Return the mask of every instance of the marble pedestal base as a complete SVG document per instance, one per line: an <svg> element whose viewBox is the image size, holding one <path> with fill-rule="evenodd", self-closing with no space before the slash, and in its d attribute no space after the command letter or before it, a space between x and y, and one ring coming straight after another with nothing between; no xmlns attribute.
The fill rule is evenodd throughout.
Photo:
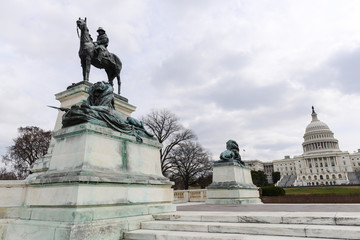
<svg viewBox="0 0 360 240"><path fill-rule="evenodd" d="M258 188L252 183L251 172L250 168L246 166L242 166L235 162L215 162L213 168L213 183L208 187L207 192L207 204L262 204L259 193Z"/></svg>
<svg viewBox="0 0 360 240"><path fill-rule="evenodd" d="M142 143L137 142L135 137L93 124L87 123L61 129L53 133L54 144L51 155L39 160L33 167L34 173L19 185L9 181L6 186L7 192L12 193L11 201L7 200L8 196L0 195L0 240L17 240L21 239L32 240L114 240L122 239L123 232L139 228L142 221L152 220L152 214L175 211L175 207L172 203L173 197L172 182L161 175L159 150L162 146L156 140L144 138Z"/></svg>

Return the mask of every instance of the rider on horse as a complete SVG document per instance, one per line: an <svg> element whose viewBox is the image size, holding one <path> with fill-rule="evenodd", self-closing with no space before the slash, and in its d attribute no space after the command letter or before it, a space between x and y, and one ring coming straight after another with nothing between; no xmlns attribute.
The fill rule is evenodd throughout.
<svg viewBox="0 0 360 240"><path fill-rule="evenodd" d="M92 65L100 69L105 69L108 79L109 83L113 86L113 81L116 77L118 84L118 94L120 94L121 83L120 76L120 72L122 68L122 64L119 58L115 54L108 52L107 48L109 41L104 29L100 28L97 30L98 34L97 41L94 42L89 33L89 30L87 26L86 19L79 18L76 22L78 29L80 29L81 33L79 36L80 40L80 44L79 55L81 62L83 77L83 81L89 81L89 77L90 69L91 65Z"/></svg>
<svg viewBox="0 0 360 240"><path fill-rule="evenodd" d="M105 30L101 27L99 27L97 31L99 35L97 37L97 41L95 42L94 43L97 54L97 59L100 63L104 56L108 55L108 51L107 48L109 41L109 39L106 34Z"/></svg>

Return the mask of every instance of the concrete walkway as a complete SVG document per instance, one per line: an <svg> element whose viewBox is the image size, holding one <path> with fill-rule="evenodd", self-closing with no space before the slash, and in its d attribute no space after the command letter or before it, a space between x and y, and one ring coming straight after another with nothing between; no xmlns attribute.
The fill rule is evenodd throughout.
<svg viewBox="0 0 360 240"><path fill-rule="evenodd" d="M177 211L208 211L217 212L221 211L228 212L355 212L360 213L360 204L272 204L250 205L215 205L200 203L188 203L184 204L177 204Z"/></svg>

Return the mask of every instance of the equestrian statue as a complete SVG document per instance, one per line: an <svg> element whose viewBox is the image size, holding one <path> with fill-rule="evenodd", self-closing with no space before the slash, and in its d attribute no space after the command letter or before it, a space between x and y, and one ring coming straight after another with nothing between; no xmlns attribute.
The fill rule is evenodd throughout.
<svg viewBox="0 0 360 240"><path fill-rule="evenodd" d="M101 69L105 69L107 74L109 83L113 86L113 80L117 77L118 87L118 94L120 94L121 83L120 78L120 72L122 68L122 64L119 58L114 54L109 52L107 48L109 40L104 29L100 27L97 29L98 34L97 41L94 42L90 34L87 25L87 20L79 18L76 23L77 23L77 28L80 29L80 44L79 55L81 62L83 77L83 81L89 81L89 76L90 68L91 64L97 68Z"/></svg>

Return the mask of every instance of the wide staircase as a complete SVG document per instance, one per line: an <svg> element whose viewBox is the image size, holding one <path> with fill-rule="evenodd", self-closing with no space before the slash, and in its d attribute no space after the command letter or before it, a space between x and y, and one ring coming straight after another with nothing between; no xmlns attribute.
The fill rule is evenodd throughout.
<svg viewBox="0 0 360 240"><path fill-rule="evenodd" d="M347 239L360 239L360 213L348 213L344 212L340 213L330 212L276 212L175 212L171 213L154 215L155 221L143 222L140 229L125 233L125 239L130 240L202 240L208 239L215 240L300 240Z"/></svg>
<svg viewBox="0 0 360 240"><path fill-rule="evenodd" d="M296 179L296 175L286 175L282 177L282 178L277 185L277 186L282 187L291 187L295 181Z"/></svg>
<svg viewBox="0 0 360 240"><path fill-rule="evenodd" d="M360 172L348 172L348 174L349 184L358 185L360 184Z"/></svg>

